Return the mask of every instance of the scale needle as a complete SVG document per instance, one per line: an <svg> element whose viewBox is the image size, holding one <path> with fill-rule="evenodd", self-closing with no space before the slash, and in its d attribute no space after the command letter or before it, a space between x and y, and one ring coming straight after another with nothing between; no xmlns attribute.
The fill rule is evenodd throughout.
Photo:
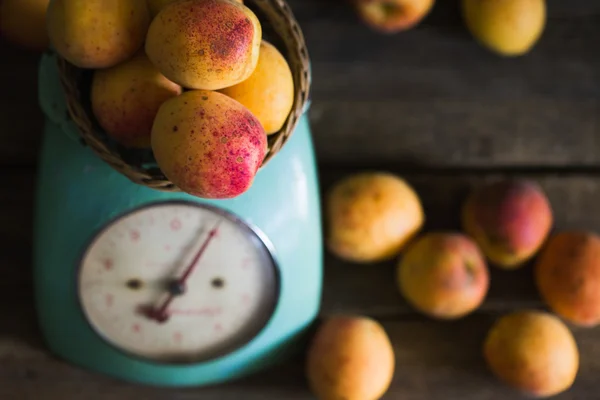
<svg viewBox="0 0 600 400"><path fill-rule="evenodd" d="M161 323L163 323L167 321L169 317L167 310L169 306L175 298L175 297L183 295L186 291L186 282L196 268L201 257L214 237L217 235L219 225L222 221L218 221L214 227L209 233L207 238L202 245L196 254L193 259L180 278L173 280L169 285L169 294L167 298L160 308L157 309L153 307L146 311L147 318L153 319Z"/></svg>

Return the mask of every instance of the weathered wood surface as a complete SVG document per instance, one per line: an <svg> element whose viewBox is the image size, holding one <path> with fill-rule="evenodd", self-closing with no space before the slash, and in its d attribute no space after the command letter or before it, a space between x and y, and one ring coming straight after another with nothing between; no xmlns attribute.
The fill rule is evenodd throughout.
<svg viewBox="0 0 600 400"><path fill-rule="evenodd" d="M313 399L304 377L304 361L301 356L285 364L251 377L227 384L206 388L181 390L148 388L112 380L75 367L56 359L47 353L37 339L30 341L25 338L14 338L3 335L0 346L0 398L20 400L60 400L74 398L124 400L140 399L149 400L188 400L201 398L211 400L279 400L283 399L302 400ZM488 373L481 356L481 342L496 316L489 314L475 314L463 320L449 323L429 321L420 317L382 320L383 325L393 341L397 365L393 384L383 400L420 400L443 399L504 400L508 398L519 399L513 391L501 385ZM572 390L556 397L557 400L597 400L600 350L597 345L598 333L592 330L574 329L574 335L582 352L579 376ZM1 304L0 309L6 319L11 318L33 330L35 325L31 318L31 308L20 305Z"/></svg>
<svg viewBox="0 0 600 400"><path fill-rule="evenodd" d="M549 1L549 23L542 39L526 58L502 59L486 51L472 40L462 24L457 1L438 1L432 15L416 29L402 35L382 36L373 32L358 21L345 1L300 1L296 7L298 18L305 21L305 30L314 65L314 105L311 114L319 155L323 160L353 164L358 159L365 162L407 162L439 166L542 165L600 165L600 63L599 6L588 1Z"/></svg>
<svg viewBox="0 0 600 400"><path fill-rule="evenodd" d="M311 118L324 193L340 178L363 169L384 168L405 176L421 195L427 214L426 229L459 230L458 211L469 187L504 173L538 179L548 194L556 213L556 229L600 229L600 104L600 3L593 0L549 1L549 25L543 39L529 56L517 59L501 59L483 50L466 33L460 19L456 1L439 1L434 12L420 27L401 35L383 36L370 31L356 17L345 0L291 0L292 5L306 35L313 62L314 82ZM0 43L3 99L0 103L0 172L4 189L0 190L0 315L0 399L113 399L184 400L201 398L230 400L313 399L304 381L302 357L273 370L231 384L196 390L171 390L146 388L119 382L70 366L47 353L37 328L32 296L31 269L32 220L36 164L42 121L37 101L37 56ZM393 341L398 359L395 380L385 399L497 400L520 397L491 379L480 356L481 341L495 317L514 308L543 308L532 281L530 266L511 273L492 268L491 290L480 311L461 321L446 323L433 321L416 314L399 295L394 285L395 261L369 266L353 265L326 254L322 316L343 312L366 314L381 320ZM556 398L560 400L598 399L600 387L596 379L600 370L600 330L573 329L582 353L581 368L574 389Z"/></svg>
<svg viewBox="0 0 600 400"><path fill-rule="evenodd" d="M38 56L32 53L22 51L0 41L0 66L1 76L0 80L5 88L0 105L0 164L5 165L33 165L36 160L43 123L42 114L37 102Z"/></svg>

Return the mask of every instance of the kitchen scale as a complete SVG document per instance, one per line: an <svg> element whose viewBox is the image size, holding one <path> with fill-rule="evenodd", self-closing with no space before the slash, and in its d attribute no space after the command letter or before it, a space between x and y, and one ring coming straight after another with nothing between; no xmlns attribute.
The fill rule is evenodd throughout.
<svg viewBox="0 0 600 400"><path fill-rule="evenodd" d="M255 372L283 361L303 348L305 335L319 312L322 281L322 237L318 180L308 120L303 116L289 142L258 174L251 189L236 199L206 200L182 193L166 193L135 184L114 170L80 142L68 116L53 54L44 54L39 70L40 104L46 116L38 178L35 216L34 277L37 311L42 332L48 346L56 355L78 366L127 381L159 386L199 386L224 382Z"/></svg>

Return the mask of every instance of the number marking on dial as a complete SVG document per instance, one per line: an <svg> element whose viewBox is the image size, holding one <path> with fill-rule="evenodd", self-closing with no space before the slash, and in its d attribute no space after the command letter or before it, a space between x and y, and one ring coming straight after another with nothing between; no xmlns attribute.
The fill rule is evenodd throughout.
<svg viewBox="0 0 600 400"><path fill-rule="evenodd" d="M112 270L114 266L114 262L112 259L108 258L103 261L103 266L106 271L110 271Z"/></svg>
<svg viewBox="0 0 600 400"><path fill-rule="evenodd" d="M170 223L170 227L172 231L179 231L182 227L182 223L180 219L178 218L174 218Z"/></svg>

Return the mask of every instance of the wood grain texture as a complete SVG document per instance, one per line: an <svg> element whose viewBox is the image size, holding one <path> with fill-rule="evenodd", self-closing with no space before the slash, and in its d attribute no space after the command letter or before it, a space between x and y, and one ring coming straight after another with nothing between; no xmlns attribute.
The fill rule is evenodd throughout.
<svg viewBox="0 0 600 400"><path fill-rule="evenodd" d="M548 165L600 165L600 52L600 12L597 6L585 1L569 2L549 1L550 19L543 37L532 52L523 57L504 59L483 49L468 34L461 19L457 1L437 2L432 15L411 31L394 35L380 35L362 24L345 1L306 1L296 6L298 18L302 21L313 61L314 83L311 116L318 155L322 161L352 164L355 160L395 162L408 160L433 166Z"/></svg>
<svg viewBox="0 0 600 400"><path fill-rule="evenodd" d="M0 81L3 87L0 103L0 165L33 165L37 160L37 153L39 148L43 121L42 113L38 103L37 85L38 77L38 62L39 54L18 49L5 42L0 37Z"/></svg>
<svg viewBox="0 0 600 400"><path fill-rule="evenodd" d="M498 100L479 101L465 98L420 100L407 98L388 101L328 101L314 102L310 115L320 160L328 163L352 165L358 162L367 165L375 163L401 164L442 168L448 166L457 167L522 166L600 166L600 102L596 100L548 100L544 99Z"/></svg>
<svg viewBox="0 0 600 400"><path fill-rule="evenodd" d="M31 295L28 289L31 284L31 278L33 218L33 210L35 175L35 171L30 168L26 169L13 167L9 169L4 169L2 177L11 189L5 190L0 190L0 240L2 251L0 251L0 273L2 277L0 281L0 299L11 302L29 298ZM5 322L0 317L0 327ZM23 291L16 288L27 288Z"/></svg>
<svg viewBox="0 0 600 400"><path fill-rule="evenodd" d="M270 400L281 399L304 400L315 399L308 388L304 375L304 360L302 355L284 364L250 377L224 385L191 389L167 389L143 387L110 379L67 364L47 354L40 343L26 342L20 338L2 337L0 349L0 398L26 400L60 400L74 398L124 400L140 399L149 400L188 400L201 398L207 400ZM445 399L483 400L528 399L498 383L490 374L481 356L481 344L489 328L498 315L472 315L460 321L440 322L417 317L381 321L392 341L396 356L395 380L383 400L401 399L418 400ZM573 388L555 399L560 400L583 400L595 399L597 394L597 375L600 371L600 349L597 345L598 334L595 330L573 329L581 354L580 370ZM3 303L0 308L4 315L23 322L23 315L30 315L28 309L9 307Z"/></svg>

